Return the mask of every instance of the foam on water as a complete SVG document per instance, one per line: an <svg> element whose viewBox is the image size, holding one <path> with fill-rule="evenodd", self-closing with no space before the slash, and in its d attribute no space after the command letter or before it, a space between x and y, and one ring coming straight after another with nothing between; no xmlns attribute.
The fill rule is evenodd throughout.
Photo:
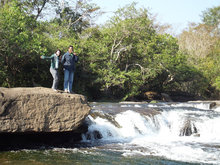
<svg viewBox="0 0 220 165"><path fill-rule="evenodd" d="M215 111L220 112L220 107L218 107L214 109Z"/></svg>
<svg viewBox="0 0 220 165"><path fill-rule="evenodd" d="M124 156L130 156L139 154L142 155L150 155L164 157L168 159L188 162L205 163L220 164L220 131L219 127L220 123L220 113L209 111L209 107L205 104L191 104L183 103L185 104L165 105L159 107L165 107L169 106L174 108L173 109L165 110L162 113L152 117L146 116L141 113L132 110L132 107L140 108L145 106L136 104L132 106L121 105L124 107L130 107L131 109L119 113L112 116L116 122L121 126L119 128L107 119L98 117L94 119L90 116L91 123L89 126L88 134L92 134L94 131L98 131L102 136L101 141L116 141L124 146L118 149L122 151ZM193 136L180 136L180 132L185 122L190 119L198 130L197 137ZM186 111L184 110L175 110L175 107L187 107L196 108L198 109ZM88 135L83 135L84 141L88 140ZM198 111L199 108L208 111ZM93 136L92 141L98 141ZM129 146L135 146L131 150ZM152 106L156 107L156 103Z"/></svg>
<svg viewBox="0 0 220 165"><path fill-rule="evenodd" d="M193 103L185 103L171 104L171 107L191 107L205 110L209 110L210 108L210 103L202 102L195 103L197 102Z"/></svg>

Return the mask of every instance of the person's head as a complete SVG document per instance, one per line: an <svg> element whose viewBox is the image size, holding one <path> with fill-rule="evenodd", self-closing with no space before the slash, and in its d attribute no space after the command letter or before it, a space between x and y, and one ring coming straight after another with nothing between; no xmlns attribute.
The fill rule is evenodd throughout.
<svg viewBox="0 0 220 165"><path fill-rule="evenodd" d="M73 52L73 46L71 44L68 49L68 52L71 53Z"/></svg>
<svg viewBox="0 0 220 165"><path fill-rule="evenodd" d="M60 56L61 52L60 48L59 50L58 48L55 53L57 56Z"/></svg>

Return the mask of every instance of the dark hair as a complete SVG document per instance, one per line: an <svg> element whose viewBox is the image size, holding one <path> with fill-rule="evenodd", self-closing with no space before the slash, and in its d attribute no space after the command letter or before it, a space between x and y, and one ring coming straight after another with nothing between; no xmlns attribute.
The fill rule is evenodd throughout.
<svg viewBox="0 0 220 165"><path fill-rule="evenodd" d="M70 44L69 48L72 47L73 48L72 44L71 46Z"/></svg>
<svg viewBox="0 0 220 165"><path fill-rule="evenodd" d="M55 52L59 51L61 55L61 51L62 50L58 49L54 52L57 53Z"/></svg>

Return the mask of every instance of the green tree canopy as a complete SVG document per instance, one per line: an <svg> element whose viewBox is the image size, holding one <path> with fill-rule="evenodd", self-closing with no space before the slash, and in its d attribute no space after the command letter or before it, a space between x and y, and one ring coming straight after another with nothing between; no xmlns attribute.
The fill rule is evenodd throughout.
<svg viewBox="0 0 220 165"><path fill-rule="evenodd" d="M49 63L38 58L42 55L51 55L58 48L62 50L62 54L67 51L68 45L74 45L74 50L79 56L80 60L77 66L75 77L74 90L78 93L86 94L90 99L96 99L104 97L123 100L136 99L144 99L143 95L146 91L167 92L185 92L193 95L202 96L208 96L207 93L212 93L211 89L219 89L220 79L218 74L220 70L219 47L219 34L215 32L216 24L208 25L206 23L190 26L189 29L182 33L178 39L169 34L165 33L164 26L160 26L150 12L144 8L137 8L135 2L118 10L110 20L104 25L100 27L94 25L93 18L100 13L100 8L94 4L87 1L74 0L64 1L62 5L56 0L51 1L45 0L36 1L16 0L2 1L4 5L0 7L0 81L1 86L9 87L24 86L32 86L37 83L42 86L50 87L52 78L49 72ZM39 19L41 14L48 11L57 14L49 20L43 19ZM219 17L209 9L204 15L204 21L208 14L214 17ZM60 86L62 90L62 66L60 70L61 75ZM48 5L53 7L47 9Z"/></svg>
<svg viewBox="0 0 220 165"><path fill-rule="evenodd" d="M220 24L220 6L215 7L211 8L210 8L203 12L202 19L202 21L206 24L213 26L217 28L220 28L219 26Z"/></svg>

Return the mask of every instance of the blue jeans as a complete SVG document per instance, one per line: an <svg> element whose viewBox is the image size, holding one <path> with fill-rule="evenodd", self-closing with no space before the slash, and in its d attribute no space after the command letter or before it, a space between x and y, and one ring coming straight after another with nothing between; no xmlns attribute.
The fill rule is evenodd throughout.
<svg viewBox="0 0 220 165"><path fill-rule="evenodd" d="M70 71L66 69L64 69L64 91L67 90L68 92L72 92L72 88L74 76L74 71Z"/></svg>

